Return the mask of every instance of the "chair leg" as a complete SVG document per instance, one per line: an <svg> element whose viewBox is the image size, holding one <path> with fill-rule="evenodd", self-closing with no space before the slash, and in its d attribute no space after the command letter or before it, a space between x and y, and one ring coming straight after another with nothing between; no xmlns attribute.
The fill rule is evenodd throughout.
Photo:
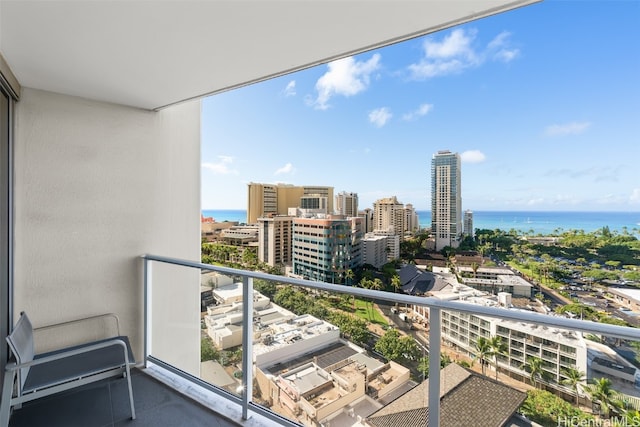
<svg viewBox="0 0 640 427"><path fill-rule="evenodd" d="M131 378L130 368L128 364L126 364L125 368L128 387L129 398L130 402L131 414L131 419L136 419L134 403L133 396Z"/></svg>

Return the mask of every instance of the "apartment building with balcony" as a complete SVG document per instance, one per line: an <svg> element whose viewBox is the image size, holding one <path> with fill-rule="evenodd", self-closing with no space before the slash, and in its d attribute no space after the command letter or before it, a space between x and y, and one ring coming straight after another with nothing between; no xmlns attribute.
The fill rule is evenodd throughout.
<svg viewBox="0 0 640 427"><path fill-rule="evenodd" d="M374 232L383 232L393 234L399 236L401 241L406 235L415 232L419 227L418 218L414 208L411 204L404 205L398 201L396 196L379 199L374 202L373 215L373 226Z"/></svg>
<svg viewBox="0 0 640 427"><path fill-rule="evenodd" d="M521 322L503 320L460 312L444 311L442 315L442 336L446 343L464 352L470 357L475 357L477 341L479 337L490 338L498 335L507 346L507 354L498 356L498 368L514 378L526 381L528 374L523 367L531 356L542 359L542 367L551 383L560 384L566 377L562 369L571 367L587 373L587 345L581 333L576 331ZM473 297L465 299L464 303L480 305L497 305L496 301L483 297Z"/></svg>

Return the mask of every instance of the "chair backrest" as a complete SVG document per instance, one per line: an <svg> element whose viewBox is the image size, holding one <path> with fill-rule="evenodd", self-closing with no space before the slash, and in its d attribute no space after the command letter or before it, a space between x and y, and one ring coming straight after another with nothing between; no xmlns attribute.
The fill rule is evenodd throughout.
<svg viewBox="0 0 640 427"><path fill-rule="evenodd" d="M16 358L17 363L24 363L32 361L34 357L34 349L33 330L32 325L26 314L23 311L11 334L6 339L12 352ZM30 368L26 367L19 370L18 375L19 393L22 390Z"/></svg>

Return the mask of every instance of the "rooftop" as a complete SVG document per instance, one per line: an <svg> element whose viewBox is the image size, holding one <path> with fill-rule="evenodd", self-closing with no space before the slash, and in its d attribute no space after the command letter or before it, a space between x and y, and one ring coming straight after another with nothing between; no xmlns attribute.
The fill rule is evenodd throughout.
<svg viewBox="0 0 640 427"><path fill-rule="evenodd" d="M452 363L440 371L441 388L440 393L440 408L441 414L440 425L444 427L453 426L501 427L510 418L524 400L526 394L489 378L470 371L456 364ZM428 379L421 384L376 412L367 418L367 424L376 427L402 427L420 425L428 425ZM486 410L491 407L491 411Z"/></svg>

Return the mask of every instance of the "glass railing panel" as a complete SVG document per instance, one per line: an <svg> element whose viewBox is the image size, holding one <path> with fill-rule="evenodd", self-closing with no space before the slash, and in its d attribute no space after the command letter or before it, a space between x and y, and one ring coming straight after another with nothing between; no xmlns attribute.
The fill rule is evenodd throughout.
<svg viewBox="0 0 640 427"><path fill-rule="evenodd" d="M416 341L411 335L420 332L427 341L423 326L420 331L418 321L407 318L407 308L383 299L360 298L348 293L336 293L276 284L272 300L288 317L262 325L259 332L254 332L254 352L256 384L254 388L254 401L277 413L302 424L341 425L348 421L350 425L373 414L388 403L409 391L424 379L418 368L421 359L428 355L427 346ZM392 348L399 339L410 343L410 354L400 354ZM256 289L260 289L261 281L255 281Z"/></svg>
<svg viewBox="0 0 640 427"><path fill-rule="evenodd" d="M308 282L241 271L240 276L228 278L239 288L242 281L253 287L250 346L252 404L299 423L333 424L372 417L384 406L403 398L420 399L426 406L440 400L430 402L427 384L438 382L442 393L455 388L454 383L470 376L490 381L491 387L503 387L509 393L517 393L519 403L511 409L513 414L522 413L544 425L595 419L609 402L594 395L593 387L604 378L610 380L611 393L628 408L614 413L627 416L640 396L640 380L635 380L639 345L631 339L640 336L635 328L611 330L597 322L579 322L555 314L543 315L513 308L508 310L487 303L453 302L388 293L371 293L360 288L339 287L337 291L329 285L319 283L307 286ZM193 280L199 290L205 276L197 270L193 278L181 271L182 267L172 266L167 269L154 267L153 297L171 300L152 304L153 318L159 317L161 323L151 325L153 340L180 340L179 331L197 330L198 364L203 353L211 352L216 357L211 358L233 381L214 379L210 382L238 396L244 393L242 355L245 348L236 343L225 349L215 328L236 324L243 333L239 320L214 318L221 314L237 315L218 301L196 316L193 329L190 316L168 314L176 304L176 291L185 280ZM163 347L153 344L151 354L187 372L188 367ZM540 407L540 399L561 399L541 407L564 408L555 415L532 413L531 408ZM202 339L208 339L214 349L201 350ZM194 306L200 305L204 295L195 291ZM474 406L461 404L455 411L471 411ZM434 322L439 325L439 335L431 329ZM157 332L166 325L170 334ZM602 336L605 330L619 335ZM439 323L434 316L439 312L441 316ZM440 335L437 344L430 341ZM597 361L598 356L610 362ZM440 407L440 416L447 411ZM248 319L242 312L239 318Z"/></svg>
<svg viewBox="0 0 640 427"><path fill-rule="evenodd" d="M199 378L208 383L234 395L241 396L244 390L243 375L243 337L244 333L243 322L244 315L243 302L244 297L243 292L242 276L225 274L207 270L201 270L199 275L200 297L200 343L199 347L200 365ZM260 306L260 301L254 301L254 305Z"/></svg>
<svg viewBox="0 0 640 427"><path fill-rule="evenodd" d="M152 280L148 287L147 310L147 341L146 346L148 354L185 372L195 376L199 376L200 366L200 356L199 352L201 332L200 323L200 304L199 273L197 269L156 262L151 267Z"/></svg>

